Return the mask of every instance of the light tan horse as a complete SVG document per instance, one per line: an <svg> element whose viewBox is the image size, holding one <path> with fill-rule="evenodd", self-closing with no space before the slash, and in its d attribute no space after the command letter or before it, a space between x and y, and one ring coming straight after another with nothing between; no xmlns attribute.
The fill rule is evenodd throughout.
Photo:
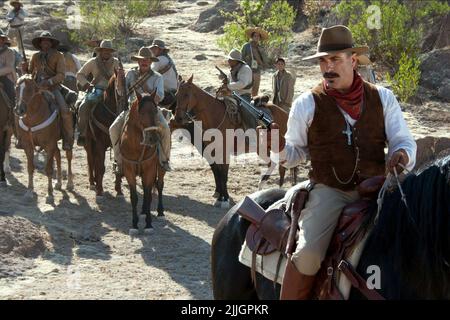
<svg viewBox="0 0 450 320"><path fill-rule="evenodd" d="M17 103L16 106L16 113L20 118L18 122L17 134L22 143L27 158L28 180L28 192L24 195L28 198L33 197L34 189L33 175L34 173L34 155L35 147L38 146L46 152L46 166L45 170L48 180L48 196L50 200L53 196L53 186L52 182L53 168L53 159L56 158L57 168L57 182L54 189L60 190L62 186L61 157L57 142L62 138L60 118L55 104L53 95L49 91L41 89L30 75L24 75L18 80L16 90ZM67 190L73 190L74 186L73 181L73 176L71 163L72 159L72 150L66 151L68 165L68 175Z"/></svg>

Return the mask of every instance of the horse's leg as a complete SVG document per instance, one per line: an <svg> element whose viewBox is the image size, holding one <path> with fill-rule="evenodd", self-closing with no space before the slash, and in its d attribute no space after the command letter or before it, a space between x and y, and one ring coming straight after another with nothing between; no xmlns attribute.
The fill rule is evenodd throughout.
<svg viewBox="0 0 450 320"><path fill-rule="evenodd" d="M279 179L279 187L281 188L283 185L285 180L286 168L281 165L277 166L279 167L278 169L280 178Z"/></svg>
<svg viewBox="0 0 450 320"><path fill-rule="evenodd" d="M91 190L95 190L95 178L94 173L95 163L93 153L93 143L89 140L91 139L87 139L85 148L87 156L89 181L90 189Z"/></svg>
<svg viewBox="0 0 450 320"><path fill-rule="evenodd" d="M53 187L52 183L53 169L54 159L57 146L51 146L50 148L46 149L46 167L45 171L48 179L48 197L51 198L53 197ZM60 159L60 154L59 157Z"/></svg>
<svg viewBox="0 0 450 320"><path fill-rule="evenodd" d="M137 234L138 232L138 226L139 218L137 213L138 193L137 195L136 184L136 179L134 176L132 179L128 179L129 186L130 190L130 198L132 206L132 227L129 232L131 236Z"/></svg>
<svg viewBox="0 0 450 320"><path fill-rule="evenodd" d="M116 195L117 198L123 198L123 193L121 188L122 184L122 175L118 173L116 173L115 178L115 190L117 194Z"/></svg>
<svg viewBox="0 0 450 320"><path fill-rule="evenodd" d="M214 176L215 184L215 191L212 197L219 198L220 194L219 187L219 178L218 174L217 165L214 163L210 165L212 171Z"/></svg>
<svg viewBox="0 0 450 320"><path fill-rule="evenodd" d="M12 133L12 129L10 129L6 131L5 146L5 156L3 164L4 172L7 173L11 173L10 160L10 149Z"/></svg>
<svg viewBox="0 0 450 320"><path fill-rule="evenodd" d="M0 187L5 187L6 185L6 180L5 175L4 164L6 149L6 132L4 131L0 131Z"/></svg>
<svg viewBox="0 0 450 320"><path fill-rule="evenodd" d="M262 190L263 189L265 184L269 179L273 172L276 166L274 162L270 161L267 165L267 171L262 175L258 184L258 190Z"/></svg>
<svg viewBox="0 0 450 320"><path fill-rule="evenodd" d="M227 185L229 166L228 164L219 164L221 165L217 165L218 169L220 186L220 195L217 202L216 201L216 206L227 209L230 208L229 193L228 195Z"/></svg>
<svg viewBox="0 0 450 320"><path fill-rule="evenodd" d="M97 152L95 155L95 174L96 194L97 198L99 198L103 197L103 178L105 171L105 163L104 165L106 148L102 148L104 147L99 144L98 140L96 144L97 146L97 150L101 150L101 152Z"/></svg>
<svg viewBox="0 0 450 320"><path fill-rule="evenodd" d="M144 231L144 234L149 234L153 232L152 220L150 208L151 207L152 195L152 189L151 185L147 185L143 184L143 188L144 194L142 209L142 214L145 214L146 218L146 223Z"/></svg>
<svg viewBox="0 0 450 320"><path fill-rule="evenodd" d="M295 167L292 169L290 169L294 171L293 172L292 185L296 185L297 183L298 177L299 167Z"/></svg>
<svg viewBox="0 0 450 320"><path fill-rule="evenodd" d="M72 167L73 150L68 150L66 151L66 155L68 166L68 180L67 184L66 189L70 191L74 190L73 176Z"/></svg>
<svg viewBox="0 0 450 320"><path fill-rule="evenodd" d="M164 180L165 171L159 169L158 172L157 186L158 194L158 206L157 210L158 214L157 216L160 217L164 216L163 196Z"/></svg>
<svg viewBox="0 0 450 320"><path fill-rule="evenodd" d="M56 161L57 171L57 182L55 186L56 191L57 190L61 190L62 186L62 178L61 159L61 154L59 148L57 147L55 151L54 157Z"/></svg>
<svg viewBox="0 0 450 320"><path fill-rule="evenodd" d="M25 195L25 198L31 198L33 197L34 187L34 180L33 182L34 176L34 168L35 170L34 161L34 150L31 145L24 145L24 149L26 154L27 160L28 181L28 189Z"/></svg>

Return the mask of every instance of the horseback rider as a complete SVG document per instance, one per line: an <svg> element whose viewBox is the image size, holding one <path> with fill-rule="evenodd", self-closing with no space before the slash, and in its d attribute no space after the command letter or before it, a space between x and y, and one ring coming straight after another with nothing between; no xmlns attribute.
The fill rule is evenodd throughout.
<svg viewBox="0 0 450 320"><path fill-rule="evenodd" d="M15 106L15 83L17 79L16 68L15 61L16 63L16 58L14 50L10 49L7 43L9 40L8 36L1 31L0 32L0 84L2 85L2 89L6 95L11 109Z"/></svg>
<svg viewBox="0 0 450 320"><path fill-rule="evenodd" d="M108 85L108 83L115 70L120 70L120 64L117 58L113 57L113 53L116 51L112 46L111 40L103 40L99 46L95 48L97 56L88 60L76 75L79 88L87 93L84 99L81 103L78 113L78 128L79 130L78 145L84 146L90 113L93 107L103 99L103 94ZM92 80L88 81L88 76L92 76Z"/></svg>
<svg viewBox="0 0 450 320"><path fill-rule="evenodd" d="M6 16L6 20L8 21L9 25L8 31L8 35L11 39L15 39L16 42L20 51L23 51L22 42L20 40L20 36L23 35L23 26L25 22L25 17L27 16L27 12L22 8L24 4L19 1L10 1L10 5L13 7Z"/></svg>
<svg viewBox="0 0 450 320"><path fill-rule="evenodd" d="M81 69L81 65L79 60L74 54L70 52L71 50L70 46L65 43L58 45L57 51L63 53L65 61L66 68L64 84L69 88L77 92L77 83L76 76L77 72Z"/></svg>
<svg viewBox="0 0 450 320"><path fill-rule="evenodd" d="M61 92L61 85L65 77L65 63L63 54L55 50L60 42L48 31L43 31L39 37L32 39L32 45L40 51L33 54L28 65L25 61L22 65L23 72L32 74L34 79L41 88L51 91L55 99L56 104L59 110L62 120L63 150L71 150L73 146L73 138L74 134L72 113Z"/></svg>
<svg viewBox="0 0 450 320"><path fill-rule="evenodd" d="M285 145L281 146L280 163L287 168L291 168L310 158L311 162L310 180L314 184L299 220L299 231L296 250L288 260L284 276L281 293L281 299L309 299L317 272L324 258L334 230L343 207L360 198L356 188L361 181L368 177L385 174L385 170L401 172L403 168L412 169L415 163L416 145L404 119L400 106L392 92L384 87L373 85L363 80L355 70L358 55L368 51L368 47L354 47L351 31L346 26L338 25L323 29L319 40L317 53L302 60L319 59L320 68L324 79L319 85L310 91L304 93L295 100L289 116ZM388 144L388 154L386 163L384 149ZM277 154L280 150L271 150ZM269 146L271 137L269 130ZM272 128L278 127L272 123Z"/></svg>
<svg viewBox="0 0 450 320"><path fill-rule="evenodd" d="M280 107L284 110L289 113L291 107L294 94L294 89L296 78L290 72L286 70L286 64L285 59L279 57L276 61L276 65L277 71L273 75L272 79L273 97L273 104L274 104Z"/></svg>
<svg viewBox="0 0 450 320"><path fill-rule="evenodd" d="M159 103L163 106L167 106L172 104L175 100L175 94L178 88L178 82L179 76L175 64L173 60L168 53L171 50L165 46L165 42L161 40L155 39L152 44L149 48L153 54L159 60L152 63L151 68L163 76L164 84L164 99Z"/></svg>
<svg viewBox="0 0 450 320"><path fill-rule="evenodd" d="M152 70L151 65L153 63L158 62L158 58L154 57L149 48L142 47L137 55L132 56L132 60L137 61L138 67L133 68L126 73L126 84L127 88L133 87L133 91L129 92L129 102L131 103L136 99L135 92L141 94L147 93L149 94L156 90L155 103L158 104L164 99L164 83L162 75L157 72ZM158 154L161 165L166 172L171 170L169 163L171 143L171 132L167 121L158 107L158 118L157 122L161 129L161 137L158 148ZM128 112L127 110L121 113L112 124L109 129L111 141L113 147L117 170L121 173L122 160L119 141Z"/></svg>
<svg viewBox="0 0 450 320"><path fill-rule="evenodd" d="M257 96L259 91L261 76L261 71L269 66L269 60L266 52L264 48L260 45L260 41L266 41L269 37L267 32L261 28L257 27L250 27L245 32L247 39L250 39L241 49L243 60L251 67L252 71L252 77L253 83L251 93L253 97Z"/></svg>

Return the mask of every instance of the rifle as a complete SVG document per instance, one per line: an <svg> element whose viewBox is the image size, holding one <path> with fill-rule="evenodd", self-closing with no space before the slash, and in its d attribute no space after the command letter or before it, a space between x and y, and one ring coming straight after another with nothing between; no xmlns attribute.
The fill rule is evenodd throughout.
<svg viewBox="0 0 450 320"><path fill-rule="evenodd" d="M21 32L20 27L18 27L17 30L19 36L19 40L21 45L22 50L23 62L27 63L27 60L25 50L23 43L22 33Z"/></svg>
<svg viewBox="0 0 450 320"><path fill-rule="evenodd" d="M128 108L128 104L127 100L128 98L126 85L125 78L123 78L122 80L121 78L122 84L122 88L120 88L123 93L119 98L117 102L120 110L127 110ZM119 69L124 70L124 68L120 57L118 57L119 63Z"/></svg>
<svg viewBox="0 0 450 320"><path fill-rule="evenodd" d="M238 99L240 103L241 106L243 107L252 114L259 120L263 123L262 124L266 129L270 130L270 125L271 125L273 121L262 111L258 109L250 103L247 101L234 91L233 90L232 95L232 96Z"/></svg>
<svg viewBox="0 0 450 320"><path fill-rule="evenodd" d="M219 71L223 78L223 80L222 80L224 84L228 84L229 82L229 80L227 74L224 73L219 67L215 66L215 68Z"/></svg>

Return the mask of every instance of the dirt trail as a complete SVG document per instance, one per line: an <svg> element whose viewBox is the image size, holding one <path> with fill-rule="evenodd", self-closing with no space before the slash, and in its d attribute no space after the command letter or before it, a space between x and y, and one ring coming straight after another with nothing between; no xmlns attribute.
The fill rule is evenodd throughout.
<svg viewBox="0 0 450 320"><path fill-rule="evenodd" d="M166 175L164 202L166 209L166 219L154 219L155 232L151 236L130 238L128 232L131 222L131 209L128 191L125 187L125 199L115 199L111 161L108 156L104 185L106 192L104 199L97 201L94 192L88 189L87 163L84 150L76 146L74 154L75 192L55 192L54 203L46 203L46 179L42 172L43 162L42 156L38 160L39 171L35 175L37 198L31 202L25 202L23 196L26 190L27 180L25 156L22 150L12 149L12 174L7 176L9 188L0 190L0 216L13 215L23 217L41 227L42 232L48 235L49 249L26 268L18 268L8 274L0 273L0 299L212 299L210 277L210 243L215 226L227 210L212 207L214 186L212 175L207 164L190 145L173 137L172 166L174 170ZM165 40L181 74L185 77L194 73L194 82L204 88L211 88L219 85L214 68L215 64L225 66L224 53L215 46L217 35L196 33L188 28L195 22L200 12L213 5L213 0L206 6L200 6L191 1L176 2L176 13L145 19L140 31ZM229 188L232 198L237 201L246 194L256 191L260 172L260 166L255 154L238 157L231 166ZM416 137L431 133L437 136L448 136L450 123L441 121L442 111L426 117L434 117L434 121L422 121L423 117L407 111L405 115ZM293 50L288 58L297 68L296 95L314 85L319 80L317 67L300 62L300 54ZM271 89L270 73L264 73L260 91L269 93ZM296 34L296 41L301 42L310 36L306 33ZM439 105L438 110L449 112L448 107ZM204 55L206 60L193 59L198 55ZM275 186L276 176L270 180L270 186ZM11 262L22 263L19 258Z"/></svg>

